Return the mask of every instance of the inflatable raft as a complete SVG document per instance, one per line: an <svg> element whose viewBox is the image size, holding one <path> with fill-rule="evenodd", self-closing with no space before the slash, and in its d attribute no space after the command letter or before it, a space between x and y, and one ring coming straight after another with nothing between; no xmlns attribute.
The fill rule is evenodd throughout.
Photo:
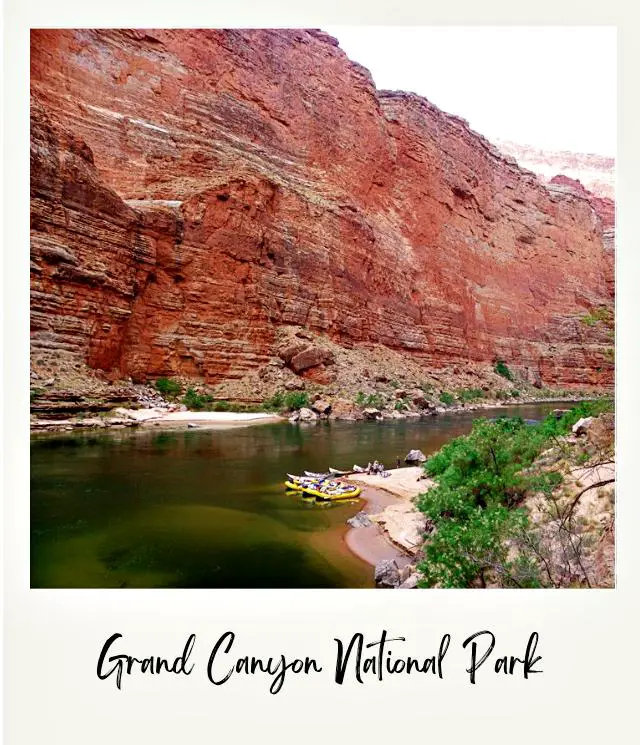
<svg viewBox="0 0 640 745"><path fill-rule="evenodd" d="M324 479L320 480L309 477L300 477L287 474L288 480L284 483L287 488L299 491L318 500L325 501L331 501L358 497L361 493L361 489L355 485L347 484L337 481Z"/></svg>

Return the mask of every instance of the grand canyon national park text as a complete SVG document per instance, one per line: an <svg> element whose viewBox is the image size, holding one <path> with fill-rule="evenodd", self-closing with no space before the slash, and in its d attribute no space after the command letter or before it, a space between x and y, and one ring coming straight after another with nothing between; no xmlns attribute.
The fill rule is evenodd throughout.
<svg viewBox="0 0 640 745"><path fill-rule="evenodd" d="M451 634L443 634L435 651L414 656L405 651L406 638L402 636L391 637L386 629L381 631L380 638L370 641L359 631L346 641L335 637L336 653L334 667L329 669L335 683L341 685L351 679L363 684L369 681L383 682L392 675L426 674L435 679L445 679L445 658L452 642ZM265 658L244 654L234 632L226 630L213 645L206 664L206 675L210 683L216 686L224 685L243 675L261 675L266 677L269 693L276 694L282 690L286 680L299 675L310 675L322 673L326 666L313 657L288 657L283 653ZM196 668L194 650L196 646L196 634L189 635L181 655L171 658L154 655L139 658L133 655L122 634L115 633L106 640L100 652L97 664L97 675L100 680L113 679L118 689L125 688L123 676L172 674L190 676ZM536 654L539 638L538 632L532 632L524 643L521 655L508 654L500 646L494 633L488 630L479 630L462 641L462 648L468 650L466 673L470 684L476 684L482 676L480 672L519 677L527 681L532 674L544 672L540 667L542 657Z"/></svg>

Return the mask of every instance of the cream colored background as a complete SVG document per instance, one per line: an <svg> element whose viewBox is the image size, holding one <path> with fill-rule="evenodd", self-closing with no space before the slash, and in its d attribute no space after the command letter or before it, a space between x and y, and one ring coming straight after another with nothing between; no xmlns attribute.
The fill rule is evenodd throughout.
<svg viewBox="0 0 640 745"><path fill-rule="evenodd" d="M4 329L5 337L4 458L5 690L6 742L14 745L39 742L69 745L113 743L339 743L351 737L354 741L537 743L635 742L637 730L632 708L638 700L638 491L633 469L638 441L638 192L638 19L624 3L538 1L526 7L511 1L438 3L433 9L421 2L326 2L314 13L295 2L227 2L222 9L215 3L114 0L93 5L88 2L32 2L9 0L5 3L4 99ZM29 589L28 322L29 26L193 26L318 26L347 23L410 24L594 24L619 26L619 114L617 270L618 312L618 566L616 591L441 591L394 593L359 591L46 591ZM418 656L433 653L444 631L453 634L444 681L415 675L337 686L332 681L336 636L347 639L358 630L376 638L383 628L409 639L402 651ZM292 677L277 696L268 694L268 679L235 677L221 688L208 684L205 668L210 646L227 628L237 632L237 654L313 655L326 667L322 675ZM199 635L193 657L197 667L189 678L178 676L126 678L122 692L96 678L95 667L102 642L117 630L125 635L124 644L132 653L178 655L191 631ZM475 686L467 683L462 639L483 627L495 632L499 651L522 655L530 631L539 631L543 674L526 681L496 676L484 667Z"/></svg>

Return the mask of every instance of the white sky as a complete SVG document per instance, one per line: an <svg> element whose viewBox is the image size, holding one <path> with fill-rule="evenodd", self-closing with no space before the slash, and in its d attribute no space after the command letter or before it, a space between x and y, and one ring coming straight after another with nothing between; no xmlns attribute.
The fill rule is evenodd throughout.
<svg viewBox="0 0 640 745"><path fill-rule="evenodd" d="M382 27L350 26L323 28L336 38L349 57L369 69L378 88L409 91L422 95L443 110L468 120L472 128L490 139L497 138L542 148L614 156L616 148L616 32L614 27Z"/></svg>

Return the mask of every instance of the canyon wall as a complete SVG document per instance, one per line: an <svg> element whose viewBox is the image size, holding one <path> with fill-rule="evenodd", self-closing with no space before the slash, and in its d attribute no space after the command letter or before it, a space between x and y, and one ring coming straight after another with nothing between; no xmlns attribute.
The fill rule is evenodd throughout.
<svg viewBox="0 0 640 745"><path fill-rule="evenodd" d="M556 176L566 177L579 182L592 193L599 197L611 200L615 199L615 158L600 155L543 149L498 139L494 139L494 143L501 152L516 159L521 166L538 174L545 182L549 182Z"/></svg>
<svg viewBox="0 0 640 745"><path fill-rule="evenodd" d="M255 372L277 355L278 329L299 326L345 347L384 345L431 369L503 359L531 378L563 387L612 385L613 373L607 332L580 320L590 309L613 306L612 245L604 240L605 226L591 199L573 189L546 186L457 119L415 95L377 91L367 70L349 60L331 37L317 31L279 30L229 31L175 30L143 31L37 30L31 39L32 350L52 350L77 357L117 377L191 376L213 384Z"/></svg>

